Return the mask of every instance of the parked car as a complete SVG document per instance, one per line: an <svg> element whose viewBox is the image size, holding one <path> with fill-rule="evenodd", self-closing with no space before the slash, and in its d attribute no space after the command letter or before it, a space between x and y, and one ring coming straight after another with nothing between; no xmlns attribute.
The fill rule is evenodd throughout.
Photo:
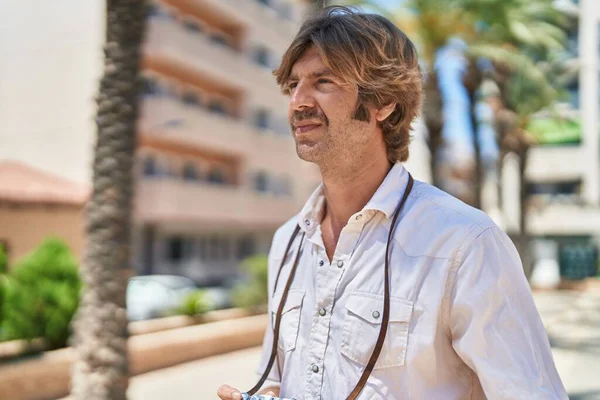
<svg viewBox="0 0 600 400"><path fill-rule="evenodd" d="M126 295L128 319L131 321L145 320L164 316L182 304L186 296L198 289L195 283L190 279L182 276L172 275L145 275L143 276L136 276L129 279Z"/></svg>

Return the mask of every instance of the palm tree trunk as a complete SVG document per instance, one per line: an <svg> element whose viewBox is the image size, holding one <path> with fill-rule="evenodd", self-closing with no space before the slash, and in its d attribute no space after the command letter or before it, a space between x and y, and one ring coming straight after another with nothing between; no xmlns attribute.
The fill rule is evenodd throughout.
<svg viewBox="0 0 600 400"><path fill-rule="evenodd" d="M519 167L520 196L519 197L520 204L519 227L519 234L517 242L517 248L521 257L521 258L525 274L528 280L531 276L533 265L530 252L530 238L527 231L527 214L528 185L525 174L528 159L529 145L523 144L519 152L519 156L520 160Z"/></svg>
<svg viewBox="0 0 600 400"><path fill-rule="evenodd" d="M432 182L433 185L440 188L442 183L439 171L439 151L443 144L443 123L444 123L441 93L439 88L437 72L431 70L424 84L425 100L423 110L423 117L428 133L428 146L430 153L430 163Z"/></svg>
<svg viewBox="0 0 600 400"><path fill-rule="evenodd" d="M139 77L140 49L144 28L146 4L144 0L106 0L106 18L105 66L97 100L97 137L93 167L93 192L86 210L86 225L87 243L81 272L85 286L82 300L76 317L74 342L76 350L76 359L73 367L72 397L79 400L125 400L128 381L127 339L128 337L125 292L130 269L130 237L133 190L133 166L136 143L135 131L137 116L137 97L140 86Z"/></svg>
<svg viewBox="0 0 600 400"><path fill-rule="evenodd" d="M482 208L482 180L484 173L482 166L480 141L479 140L479 123L476 112L477 108L477 99L476 95L482 81L482 75L477 66L476 60L470 58L468 67L463 80L464 85L467 92L470 104L469 109L469 115L472 128L472 143L474 151L474 167L472 188L473 192L473 206L480 209Z"/></svg>

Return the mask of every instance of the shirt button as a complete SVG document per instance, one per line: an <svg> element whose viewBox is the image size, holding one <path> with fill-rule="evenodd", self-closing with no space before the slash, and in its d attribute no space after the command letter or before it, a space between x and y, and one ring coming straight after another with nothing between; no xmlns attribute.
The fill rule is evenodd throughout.
<svg viewBox="0 0 600 400"><path fill-rule="evenodd" d="M373 311L372 316L374 316L372 317L376 319L380 317L380 313L377 311Z"/></svg>
<svg viewBox="0 0 600 400"><path fill-rule="evenodd" d="M325 316L326 314L326 310L323 308L322 307L319 311L319 315L321 316Z"/></svg>
<svg viewBox="0 0 600 400"><path fill-rule="evenodd" d="M319 266L323 266L324 265L324 261L322 260L319 261Z"/></svg>
<svg viewBox="0 0 600 400"><path fill-rule="evenodd" d="M310 226L310 221L307 219L304 221L307 226Z"/></svg>
<svg viewBox="0 0 600 400"><path fill-rule="evenodd" d="M312 370L314 373L318 373L319 372L319 368L316 364L312 366Z"/></svg>
<svg viewBox="0 0 600 400"><path fill-rule="evenodd" d="M362 214L360 214L355 217L356 220L360 220L362 218Z"/></svg>
<svg viewBox="0 0 600 400"><path fill-rule="evenodd" d="M340 268L342 268L344 264L344 262L340 260L340 261L337 262L337 266Z"/></svg>

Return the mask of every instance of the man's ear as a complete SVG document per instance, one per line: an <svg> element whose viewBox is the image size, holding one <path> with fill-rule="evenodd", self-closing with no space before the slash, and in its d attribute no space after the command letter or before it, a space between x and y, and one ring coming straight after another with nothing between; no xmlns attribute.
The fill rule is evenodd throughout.
<svg viewBox="0 0 600 400"><path fill-rule="evenodd" d="M389 104L384 106L380 109L376 111L375 116L377 120L377 121L381 122L388 118L389 116L394 110L396 106L396 103L391 103Z"/></svg>

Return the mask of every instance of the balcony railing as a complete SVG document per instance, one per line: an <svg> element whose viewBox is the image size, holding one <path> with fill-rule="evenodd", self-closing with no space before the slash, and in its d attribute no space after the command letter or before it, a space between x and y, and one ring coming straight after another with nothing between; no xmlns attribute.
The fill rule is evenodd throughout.
<svg viewBox="0 0 600 400"><path fill-rule="evenodd" d="M259 227L277 227L299 211L299 206L291 197L279 197L269 194L261 194L242 187L222 186L196 182L186 182L168 179L154 180L139 180L136 195L136 218L141 222L204 223L217 223L223 226L231 225Z"/></svg>
<svg viewBox="0 0 600 400"><path fill-rule="evenodd" d="M186 105L176 99L164 97L147 97L141 105L140 121L138 126L141 133L146 136L199 148L206 148L225 153L238 154L256 150L256 136L245 121L230 116L218 114L200 106ZM163 122L173 120L182 121L175 126L164 126Z"/></svg>
<svg viewBox="0 0 600 400"><path fill-rule="evenodd" d="M580 179L584 175L587 165L581 161L586 157L583 157L583 150L581 146L575 145L573 146L559 146L547 147L543 146L531 148L526 171L526 176L527 180L535 182L544 182L574 180Z"/></svg>

